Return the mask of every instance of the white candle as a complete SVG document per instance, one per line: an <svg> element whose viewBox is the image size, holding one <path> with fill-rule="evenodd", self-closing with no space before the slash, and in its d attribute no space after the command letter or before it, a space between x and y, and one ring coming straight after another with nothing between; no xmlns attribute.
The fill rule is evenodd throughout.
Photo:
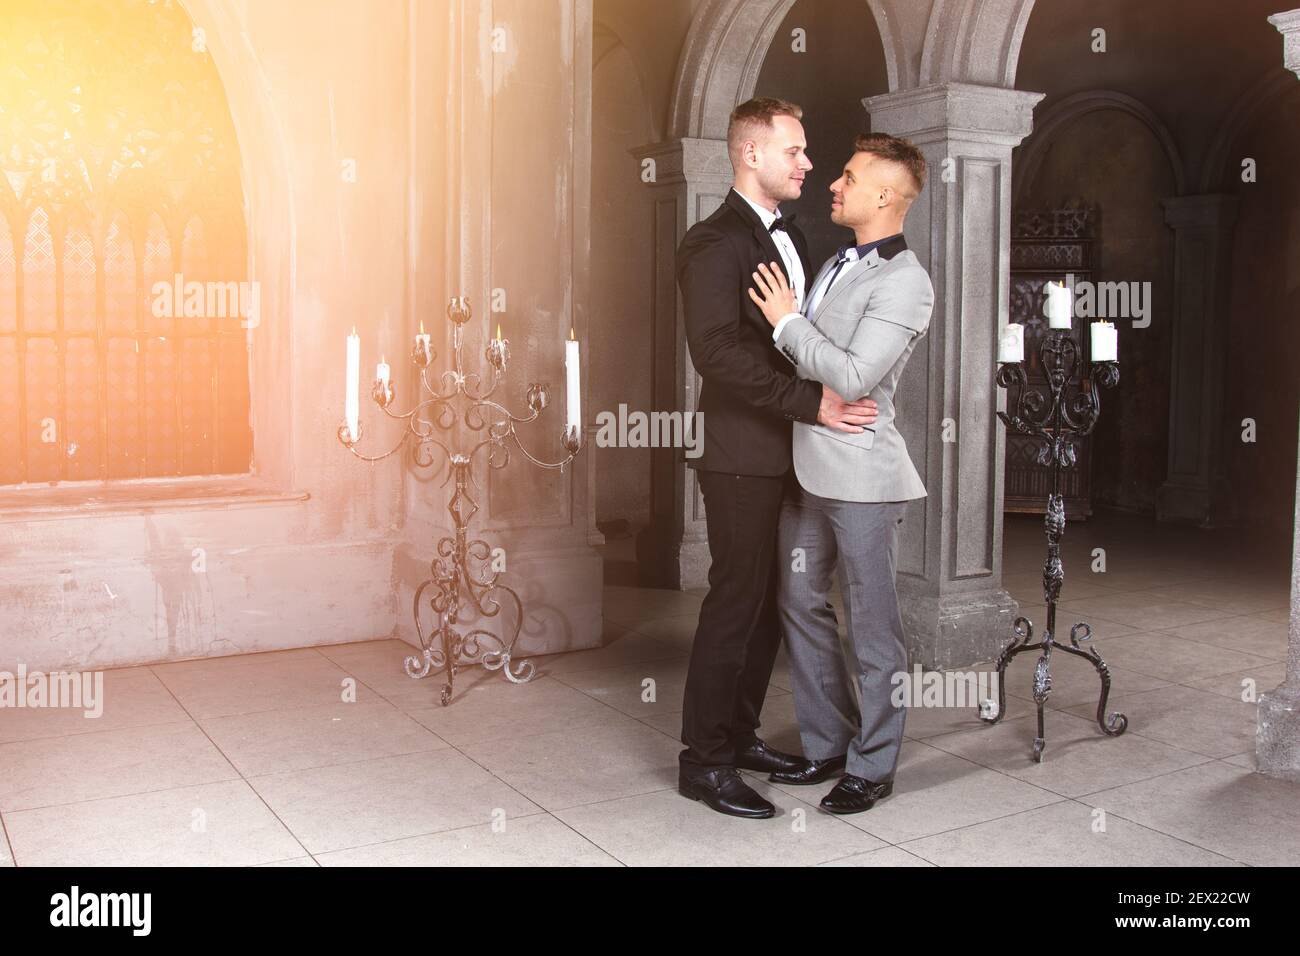
<svg viewBox="0 0 1300 956"><path fill-rule="evenodd" d="M1090 357L1092 362L1112 362L1117 361L1117 327L1111 323L1103 321L1098 321L1091 324L1091 342Z"/></svg>
<svg viewBox="0 0 1300 956"><path fill-rule="evenodd" d="M376 379L382 383L386 390L390 381L391 370L389 365L386 361L386 356L376 365Z"/></svg>
<svg viewBox="0 0 1300 956"><path fill-rule="evenodd" d="M997 362L1002 363L1015 363L1022 362L1024 358L1024 328L1022 324L1010 323L1004 329L999 340L999 348Z"/></svg>
<svg viewBox="0 0 1300 956"><path fill-rule="evenodd" d="M1047 298L1046 304L1049 327L1053 329L1069 329L1071 325L1071 290L1063 284L1048 282L1046 286Z"/></svg>
<svg viewBox="0 0 1300 956"><path fill-rule="evenodd" d="M566 426L570 428L580 428L581 422L580 399L580 371L579 344L573 337L573 330L571 329L570 340L565 342L566 350L565 357L567 396Z"/></svg>
<svg viewBox="0 0 1300 956"><path fill-rule="evenodd" d="M360 401L359 396L360 374L360 340L354 328L347 338L347 364L345 394L345 420L351 441L355 442L359 435L359 417Z"/></svg>
<svg viewBox="0 0 1300 956"><path fill-rule="evenodd" d="M420 331L415 338L417 348L422 350L426 363L431 362L431 336L424 329L422 320L420 326Z"/></svg>

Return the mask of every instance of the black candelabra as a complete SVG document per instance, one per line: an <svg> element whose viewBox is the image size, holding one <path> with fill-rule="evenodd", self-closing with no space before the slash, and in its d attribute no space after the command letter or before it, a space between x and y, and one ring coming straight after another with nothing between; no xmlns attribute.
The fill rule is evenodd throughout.
<svg viewBox="0 0 1300 956"><path fill-rule="evenodd" d="M1092 637L1090 625L1082 621L1071 626L1068 643L1057 643L1057 603L1064 577L1059 544L1065 528L1065 509L1060 487L1061 470L1076 465L1075 440L1091 433L1101 413L1098 387L1111 388L1119 383L1119 367L1115 361L1093 362L1085 386L1074 383L1082 363L1079 347L1069 329L1050 329L1040 342L1040 358L1047 384L1028 386L1023 362L1001 363L995 378L998 385L1008 390L1010 412L997 412L1006 427L1041 440L1037 463L1051 470L1051 486L1045 517L1047 556L1043 571L1043 585L1046 604L1046 623L1041 640L1032 644L1033 624L1024 616L1017 617L1012 627L1016 636L1002 649L997 661L998 685L997 713L980 719L995 725L1005 714L1005 669L1016 655L1030 651L1042 651L1034 669L1033 697L1037 707L1037 734L1033 743L1033 759L1040 763L1045 745L1044 707L1051 691L1051 656L1054 649L1090 660L1100 677L1101 689L1095 721L1107 736L1118 736L1127 729L1127 717L1120 713L1105 714L1111 681L1109 669L1095 647L1080 647Z"/></svg>
<svg viewBox="0 0 1300 956"><path fill-rule="evenodd" d="M517 416L491 397L504 377L509 357L508 339L492 338L483 352L492 373L486 389L478 372L465 372L463 360L463 330L473 314L466 299L453 297L446 312L452 324L452 367L442 372L437 389L430 382L427 371L436 357L428 335L418 335L410 357L418 370L424 398L405 414L390 410L395 396L390 382L376 378L370 395L387 416L406 423L400 441L386 453L370 456L357 451L360 429L354 434L346 422L338 430L338 438L354 456L371 463L387 458L412 442L414 463L423 469L432 466L438 449L449 465L447 480L455 483L447 506L455 533L439 538L428 578L414 592L413 616L422 651L405 659L404 671L416 680L443 669L446 679L439 698L444 707L453 697L455 676L460 669L480 664L490 670L500 669L512 683L526 683L536 674L529 660L512 661L523 620L523 604L517 592L499 580L503 570L494 566L492 550L484 539L469 539L468 525L479 507L470 492L476 455L483 450L490 469L503 469L510 461L510 442L536 466L559 470L575 458L582 445L579 428L565 426L561 441L569 455L557 462L542 461L520 443L517 426L534 422L549 402L549 386L530 382L524 395L530 414ZM513 621L499 635L481 626L462 631L460 626L464 617L494 618L501 613L503 599L514 609ZM440 431L451 435L460 426L484 436L466 452L454 451L437 438ZM426 604L433 621L427 628L421 613Z"/></svg>

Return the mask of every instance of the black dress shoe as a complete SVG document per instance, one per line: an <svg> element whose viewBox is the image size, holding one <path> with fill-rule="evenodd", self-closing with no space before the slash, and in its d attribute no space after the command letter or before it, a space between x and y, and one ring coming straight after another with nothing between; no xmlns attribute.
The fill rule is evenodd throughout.
<svg viewBox="0 0 1300 956"><path fill-rule="evenodd" d="M846 762L846 755L820 760L808 760L794 770L773 772L769 777L769 781L795 785L808 785L820 783L832 776L845 770Z"/></svg>
<svg viewBox="0 0 1300 956"><path fill-rule="evenodd" d="M821 807L831 813L846 814L870 810L876 802L892 793L892 781L878 783L846 773L838 783L820 802Z"/></svg>
<svg viewBox="0 0 1300 956"><path fill-rule="evenodd" d="M742 769L772 773L777 772L792 772L802 767L805 762L802 758L785 753L770 747L762 740L756 739L752 744L736 751L736 766Z"/></svg>
<svg viewBox="0 0 1300 956"><path fill-rule="evenodd" d="M744 782L735 768L723 768L690 778L683 772L679 774L679 793L691 799L701 801L717 812L738 817L757 819L770 818L775 815L775 807Z"/></svg>

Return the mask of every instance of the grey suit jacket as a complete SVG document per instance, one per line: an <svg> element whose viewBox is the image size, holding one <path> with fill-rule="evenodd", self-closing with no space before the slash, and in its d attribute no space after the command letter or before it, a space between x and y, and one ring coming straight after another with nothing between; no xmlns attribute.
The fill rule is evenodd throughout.
<svg viewBox="0 0 1300 956"><path fill-rule="evenodd" d="M926 497L926 491L895 425L894 391L902 371L917 341L927 332L935 295L928 275L901 236L873 249L864 259L845 267L848 271L819 302L814 315L789 318L777 339L777 346L795 366L797 376L824 383L847 400L870 396L879 405L876 425L857 434L840 433L821 425L794 424L793 455L796 474L802 487L816 495L837 500L865 502L900 501ZM818 281L833 266L834 256L818 274Z"/></svg>

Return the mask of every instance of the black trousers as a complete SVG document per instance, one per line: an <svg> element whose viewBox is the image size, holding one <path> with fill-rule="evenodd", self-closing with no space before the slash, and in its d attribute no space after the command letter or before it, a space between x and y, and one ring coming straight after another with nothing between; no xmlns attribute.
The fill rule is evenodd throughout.
<svg viewBox="0 0 1300 956"><path fill-rule="evenodd" d="M776 602L777 585L776 538L787 476L763 477L700 471L698 477L704 498L710 555L709 590L703 602L691 652L684 697L681 764L684 772L693 775L735 765L735 751L755 741L759 717L780 642L780 628Z"/></svg>

